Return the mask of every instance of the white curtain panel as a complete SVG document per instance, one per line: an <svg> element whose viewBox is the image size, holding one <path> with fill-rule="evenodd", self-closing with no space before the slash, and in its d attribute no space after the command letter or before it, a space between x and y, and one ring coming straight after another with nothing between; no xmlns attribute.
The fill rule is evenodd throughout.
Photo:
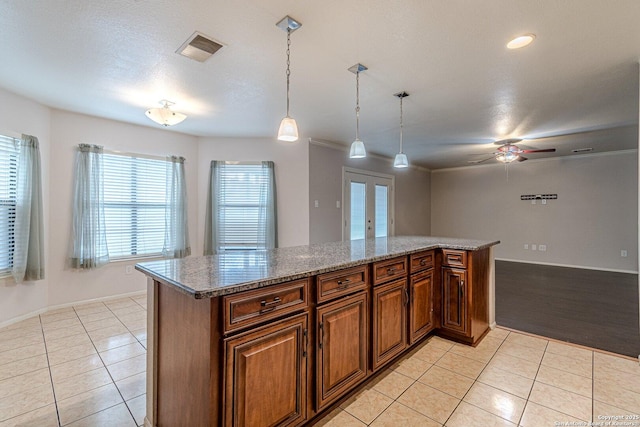
<svg viewBox="0 0 640 427"><path fill-rule="evenodd" d="M165 236L163 252L164 256L173 258L175 257L179 258L187 256L191 254L191 249L189 241L187 199L187 194L185 176L184 157L171 156L167 158L167 194L165 213Z"/></svg>
<svg viewBox="0 0 640 427"><path fill-rule="evenodd" d="M209 183L207 195L207 200L205 222L204 255L213 255L217 253L220 245L220 236L218 231L219 215L219 198L217 197L221 184L221 169L225 166L225 161L212 161L210 166Z"/></svg>
<svg viewBox="0 0 640 427"><path fill-rule="evenodd" d="M267 179L263 180L264 186L261 193L264 203L261 203L262 207L261 214L264 218L265 227L263 229L265 234L261 241L264 242L264 249L270 249L278 246L277 237L277 202L276 191L275 166L273 161L263 161L262 166L263 174Z"/></svg>
<svg viewBox="0 0 640 427"><path fill-rule="evenodd" d="M17 186L15 232L15 244L12 273L16 282L40 280L44 278L44 244L43 215L39 143L36 137L28 135L23 135L19 142L20 146L17 173Z"/></svg>
<svg viewBox="0 0 640 427"><path fill-rule="evenodd" d="M106 232L104 208L103 153L103 147L95 145L80 144L76 160L76 170L73 207L73 217L70 261L72 268L85 269L92 269L109 263L109 255L106 237Z"/></svg>

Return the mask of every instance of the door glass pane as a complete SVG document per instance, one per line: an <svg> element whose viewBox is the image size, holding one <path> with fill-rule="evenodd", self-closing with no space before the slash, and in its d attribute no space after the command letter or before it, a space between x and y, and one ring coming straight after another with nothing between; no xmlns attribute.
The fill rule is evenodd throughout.
<svg viewBox="0 0 640 427"><path fill-rule="evenodd" d="M375 185L375 237L386 237L388 233L388 187L384 185Z"/></svg>
<svg viewBox="0 0 640 427"><path fill-rule="evenodd" d="M351 194L350 205L351 203L350 238L352 240L361 239L365 239L366 221L365 217L366 213L366 199L365 192L366 188L365 183L351 182L350 192Z"/></svg>

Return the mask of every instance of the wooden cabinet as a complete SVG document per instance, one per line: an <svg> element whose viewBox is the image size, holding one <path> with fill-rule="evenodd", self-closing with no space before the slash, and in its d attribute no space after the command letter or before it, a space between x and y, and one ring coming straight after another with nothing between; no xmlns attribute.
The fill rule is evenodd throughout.
<svg viewBox="0 0 640 427"><path fill-rule="evenodd" d="M373 312L372 367L374 371L399 354L407 347L407 314L408 294L406 277L374 288L373 293Z"/></svg>
<svg viewBox="0 0 640 427"><path fill-rule="evenodd" d="M361 292L317 308L317 317L318 327L316 333L318 337L316 359L316 407L318 411L334 400L343 395L367 376L368 342L368 302L367 293Z"/></svg>
<svg viewBox="0 0 640 427"><path fill-rule="evenodd" d="M442 262L442 314L440 334L475 346L479 341L489 330L489 311L488 307L489 291L489 281L488 277L489 255L488 249L473 251L467 251L443 249Z"/></svg>
<svg viewBox="0 0 640 427"><path fill-rule="evenodd" d="M462 269L456 269L448 267L443 267L443 300L443 313L442 328L451 331L465 334L468 329L467 325L468 321L467 310L468 312L467 294L466 271Z"/></svg>
<svg viewBox="0 0 640 427"><path fill-rule="evenodd" d="M307 360L308 314L304 313L225 340L224 426L282 426L298 424L306 419L307 400Z"/></svg>
<svg viewBox="0 0 640 427"><path fill-rule="evenodd" d="M153 283L155 296L153 346L151 376L156 382L149 394L159 426L174 425L190 425L208 427L253 427L298 426L316 422L337 402L391 363L432 332L475 346L488 330L489 270L489 250L433 249L426 247L420 251L333 271L324 270L315 276L214 297L198 299L158 281Z"/></svg>
<svg viewBox="0 0 640 427"><path fill-rule="evenodd" d="M409 282L409 292L410 296L409 313L409 343L413 344L433 330L435 326L434 319L434 305L433 284L434 272L432 267L428 270L411 275Z"/></svg>

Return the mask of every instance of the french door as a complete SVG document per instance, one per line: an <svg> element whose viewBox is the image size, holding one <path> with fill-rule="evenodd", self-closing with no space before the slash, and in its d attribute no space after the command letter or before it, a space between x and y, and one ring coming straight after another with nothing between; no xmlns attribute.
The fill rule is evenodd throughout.
<svg viewBox="0 0 640 427"><path fill-rule="evenodd" d="M394 179L393 175L387 175L347 168L343 168L343 225L343 240L353 240L388 236L393 235L394 224L393 215L393 199Z"/></svg>

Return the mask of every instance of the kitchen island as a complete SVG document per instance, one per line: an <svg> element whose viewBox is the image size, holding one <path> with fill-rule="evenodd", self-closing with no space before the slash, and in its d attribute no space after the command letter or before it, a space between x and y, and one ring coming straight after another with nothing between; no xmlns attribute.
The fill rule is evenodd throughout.
<svg viewBox="0 0 640 427"><path fill-rule="evenodd" d="M147 426L243 426L301 425L317 419L415 345L434 333L475 346L494 324L493 246L500 242L416 236L393 237L282 248L266 251L229 251L219 255L147 262L136 265L148 278Z"/></svg>

